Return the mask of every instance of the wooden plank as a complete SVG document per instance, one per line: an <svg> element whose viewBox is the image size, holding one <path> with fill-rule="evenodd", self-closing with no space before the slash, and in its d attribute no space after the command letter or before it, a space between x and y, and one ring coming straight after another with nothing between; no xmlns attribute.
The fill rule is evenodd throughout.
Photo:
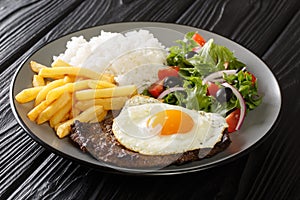
<svg viewBox="0 0 300 200"><path fill-rule="evenodd" d="M229 38L241 44L252 51L258 56L262 56L265 51L270 47L288 23L299 9L300 5L300 1L291 1L287 0L277 1L273 1L269 0L265 1L249 1L241 3L240 0L214 0L210 1L196 1L181 17L177 22L190 25L214 32Z"/></svg>
<svg viewBox="0 0 300 200"><path fill-rule="evenodd" d="M81 196L83 199L82 192L84 190L84 186L83 182L86 177L86 173L90 170L81 167L53 154L52 154L37 166L35 171L28 175L27 179L9 196L9 199L40 199L41 197L49 199L77 199ZM66 195L65 190L69 190L71 192Z"/></svg>
<svg viewBox="0 0 300 200"><path fill-rule="evenodd" d="M32 4L37 3L38 0L26 0L20 1L13 0L9 1L2 1L1 4L0 11L1 9L0 21L4 21L5 18L9 18L12 14L18 12L24 8L30 6Z"/></svg>
<svg viewBox="0 0 300 200"><path fill-rule="evenodd" d="M43 36L54 26L81 2L78 0L71 0L69 1L30 1L32 2L24 1L10 1L13 3L8 6L4 5L1 11L5 13L5 17L2 18L0 28L0 73L4 70L15 60L39 40ZM15 4L18 4L17 9L12 9Z"/></svg>
<svg viewBox="0 0 300 200"><path fill-rule="evenodd" d="M34 170L36 165L46 155L43 148L32 140L24 131L18 124L13 115L10 108L9 99L9 88L10 82L12 75L10 70L10 73L2 73L0 81L0 125L0 153L1 157L0 164L0 197L5 199L27 176L29 174Z"/></svg>
<svg viewBox="0 0 300 200"><path fill-rule="evenodd" d="M200 196L205 197L215 195L220 191L216 183L221 176L225 181L225 173L219 168L210 170L211 175L198 173L194 173L180 177L176 176L154 177L125 176L120 174L106 174L75 164L51 154L45 161L41 163L39 167L12 193L9 199L33 199L37 198L58 199L140 199L145 196L149 199L189 199L189 197L196 197ZM230 164L235 173L243 169L243 165L240 160ZM199 188L210 190L213 193L201 192ZM189 188L188 194L181 188ZM231 187L234 187L233 182L230 182ZM196 184L191 180L198 180Z"/></svg>
<svg viewBox="0 0 300 200"><path fill-rule="evenodd" d="M267 64L275 74L281 87L283 106L280 118L280 126L273 128L273 132L265 143L250 154L249 161L249 167L245 171L246 176L241 181L240 191L238 195L239 199L289 199L289 197L296 197L298 193L296 185L300 179L300 159L298 153L294 152L300 152L299 139L299 130L296 128L299 124L299 120L300 106L300 78L300 53L299 49L300 45L300 22L299 20L300 14L299 10L277 39L264 55L263 58ZM260 157L265 159L256 159ZM259 185L255 183L264 183Z"/></svg>

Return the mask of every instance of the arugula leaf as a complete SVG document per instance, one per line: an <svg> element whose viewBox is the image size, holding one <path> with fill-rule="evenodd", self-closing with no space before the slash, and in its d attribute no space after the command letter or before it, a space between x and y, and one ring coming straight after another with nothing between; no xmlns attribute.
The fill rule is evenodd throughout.
<svg viewBox="0 0 300 200"><path fill-rule="evenodd" d="M165 103L175 105L179 105L180 104L174 93L171 93L169 94L164 97L164 101Z"/></svg>
<svg viewBox="0 0 300 200"><path fill-rule="evenodd" d="M247 112L254 109L262 103L262 97L258 95L257 80L253 83L252 79L252 75L246 71L246 72L241 71L236 74L232 74L230 75L224 74L224 80L225 80L230 84L237 88L243 97L245 101L247 109ZM230 101L230 103L238 105L235 107L240 107L237 99L234 95Z"/></svg>

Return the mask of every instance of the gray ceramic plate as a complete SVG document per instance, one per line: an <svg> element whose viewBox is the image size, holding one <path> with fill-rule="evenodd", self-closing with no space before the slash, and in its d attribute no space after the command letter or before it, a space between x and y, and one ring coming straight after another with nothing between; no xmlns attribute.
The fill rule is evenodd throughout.
<svg viewBox="0 0 300 200"><path fill-rule="evenodd" d="M279 114L281 107L281 96L279 86L274 76L268 67L256 56L248 50L236 43L219 35L210 32L195 28L181 25L162 23L152 23L135 22L131 23L118 23L95 27L83 30L70 34L51 42L31 55L20 67L16 72L11 85L10 97L12 110L16 118L20 124L33 139L46 148L62 156L94 168L111 172L125 171L133 173L142 173L146 171L140 170L117 168L98 161L88 154L82 152L72 144L69 138L59 139L51 128L47 124L37 125L29 120L26 115L32 107L32 103L23 104L19 104L14 100L14 96L19 92L25 88L31 87L31 83L33 74L29 66L29 61L34 60L44 64L50 65L52 61L52 56L64 52L66 43L71 37L83 35L87 38L98 35L101 30L115 32L121 32L137 28L142 28L150 30L165 46L169 46L174 45L173 41L177 39L182 39L184 33L191 31L198 31L205 39L214 38L215 42L226 47L235 52L235 55L242 61L247 64L249 71L253 72L258 78L259 91L263 96L263 104L253 111L248 114L240 131L231 134L232 143L226 150L213 157L179 166L171 166L158 170L146 173L149 174L162 175L184 173L201 170L216 166L229 161L248 151L252 147L259 143L265 136L269 134Z"/></svg>

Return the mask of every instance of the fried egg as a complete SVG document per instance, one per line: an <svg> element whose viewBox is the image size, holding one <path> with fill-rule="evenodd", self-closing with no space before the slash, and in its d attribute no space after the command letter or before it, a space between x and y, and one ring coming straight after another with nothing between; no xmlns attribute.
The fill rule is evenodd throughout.
<svg viewBox="0 0 300 200"><path fill-rule="evenodd" d="M153 98L139 96L135 96L128 100L120 113L114 120L112 128L114 134L116 138L122 145L131 150L146 155L166 155L179 153L204 148L213 148L215 144L221 140L223 135L223 131L228 127L225 118L218 114L214 113L208 113L201 111L190 110L182 107L163 103Z"/></svg>

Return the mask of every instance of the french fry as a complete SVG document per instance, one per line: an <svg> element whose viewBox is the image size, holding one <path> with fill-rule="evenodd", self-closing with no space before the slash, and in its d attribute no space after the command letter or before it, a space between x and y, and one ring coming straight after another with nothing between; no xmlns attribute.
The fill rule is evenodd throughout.
<svg viewBox="0 0 300 200"><path fill-rule="evenodd" d="M99 79L98 80L108 81L107 82L115 83L115 76L112 74L102 74L106 77Z"/></svg>
<svg viewBox="0 0 300 200"><path fill-rule="evenodd" d="M68 77L66 77L66 78L53 81L48 84L42 88L42 89L38 94L36 97L35 101L35 105L37 105L41 102L46 99L46 97L49 91L53 90L53 89L63 85L67 83L68 81Z"/></svg>
<svg viewBox="0 0 300 200"><path fill-rule="evenodd" d="M101 122L106 116L107 115L107 111L105 110L97 116L98 117L92 120L88 122L91 122L89 123Z"/></svg>
<svg viewBox="0 0 300 200"><path fill-rule="evenodd" d="M104 120L107 115L108 111L106 110L104 110L101 114L97 115L97 121L100 122ZM93 122L93 120L89 121L92 122Z"/></svg>
<svg viewBox="0 0 300 200"><path fill-rule="evenodd" d="M66 84L67 83L74 82L76 78L73 76L64 76L64 80Z"/></svg>
<svg viewBox="0 0 300 200"><path fill-rule="evenodd" d="M70 101L71 101L71 94L67 92L62 95L54 102L48 106L47 107L47 108L40 113L36 121L37 121L37 124L41 124L49 120L50 120L50 118L62 108Z"/></svg>
<svg viewBox="0 0 300 200"><path fill-rule="evenodd" d="M122 109L125 104L125 102L130 98L126 96L122 97L116 97L110 98L96 99L95 101L96 105L101 105L103 106L105 110L118 110Z"/></svg>
<svg viewBox="0 0 300 200"><path fill-rule="evenodd" d="M30 66L33 72L39 73L40 70L44 68L47 68L47 66L41 64L34 61L30 61Z"/></svg>
<svg viewBox="0 0 300 200"><path fill-rule="evenodd" d="M69 120L65 122L64 122L57 126L56 130L56 134L57 134L59 138L63 138L68 135L69 135L71 128L72 123L73 125L74 119L74 118Z"/></svg>
<svg viewBox="0 0 300 200"><path fill-rule="evenodd" d="M116 87L116 85L110 82L98 80L89 80L89 83L88 84L91 89L95 89L108 88Z"/></svg>
<svg viewBox="0 0 300 200"><path fill-rule="evenodd" d="M53 127L55 131L56 132L59 126L69 120L73 118L70 117L70 113L67 113L63 118L60 123L57 124Z"/></svg>
<svg viewBox="0 0 300 200"><path fill-rule="evenodd" d="M63 93L67 91L68 92L72 93L78 90L86 89L90 87L88 85L89 81L88 80L85 80L81 81L72 83L68 83L62 86L55 88L48 93L46 97L46 101L49 103L53 102L55 100L60 97Z"/></svg>
<svg viewBox="0 0 300 200"><path fill-rule="evenodd" d="M81 80L83 81L74 82L73 85L73 91L76 91L85 89L89 88L89 87L88 83L89 85L89 80Z"/></svg>
<svg viewBox="0 0 300 200"><path fill-rule="evenodd" d="M68 75L70 76L66 76L70 78L69 79L70 81L68 82L74 82L79 81L81 80L77 78L79 77Z"/></svg>
<svg viewBox="0 0 300 200"><path fill-rule="evenodd" d="M104 74L100 74L91 70L85 68L77 67L56 67L54 68L44 68L39 71L39 75L40 75L46 78L50 78L57 79L57 77L60 77L65 75L69 75L79 77L84 77L97 80L102 80L112 82L114 81L113 77L110 75Z"/></svg>
<svg viewBox="0 0 300 200"><path fill-rule="evenodd" d="M78 120L82 122L88 122L93 120L103 112L104 110L102 106L93 106L95 107L91 107L76 117L69 120L65 122L60 124L57 128L57 130L56 132L59 138L62 138L66 136L70 133L71 125L72 124L73 124L75 120Z"/></svg>
<svg viewBox="0 0 300 200"><path fill-rule="evenodd" d="M63 125L61 124L66 122L65 120L64 122L56 124L54 127L55 132L57 132L58 127L61 125Z"/></svg>
<svg viewBox="0 0 300 200"><path fill-rule="evenodd" d="M35 99L39 93L44 87L43 86L39 86L39 87L28 88L23 90L15 96L16 101L19 103L26 103Z"/></svg>
<svg viewBox="0 0 300 200"><path fill-rule="evenodd" d="M38 105L33 108L27 115L28 117L31 121L35 121L41 112L47 108L48 104L46 101L44 101L42 102Z"/></svg>
<svg viewBox="0 0 300 200"><path fill-rule="evenodd" d="M105 98L123 96L131 96L137 94L137 87L134 85L126 85L128 86L123 86L111 88L97 89L90 89L78 91L75 94L75 96L77 100L87 100L101 98Z"/></svg>
<svg viewBox="0 0 300 200"><path fill-rule="evenodd" d="M59 110L58 111L58 112L53 115L49 121L50 125L53 128L54 127L61 122L66 121L64 120L66 116L69 116L69 113L72 107L72 101L68 101L70 102L67 102L67 104L63 106L64 107Z"/></svg>
<svg viewBox="0 0 300 200"><path fill-rule="evenodd" d="M71 65L70 64L66 62L61 59L56 59L51 65L51 67L70 67Z"/></svg>
<svg viewBox="0 0 300 200"><path fill-rule="evenodd" d="M62 138L66 136L70 133L71 125L76 120L83 122L100 122L107 116L108 110L118 110L122 108L129 97L137 93L137 88L133 85L117 87L115 83L114 76L113 74L97 73L85 68L75 67L60 59L56 59L49 67L33 61L30 62L30 66L33 72L37 73L33 78L32 83L33 87L25 89L15 96L17 102L24 103L35 100L35 106L29 111L27 115L30 120L40 124L49 121L50 126L54 128L59 138ZM74 107L72 99L73 95L79 100Z"/></svg>
<svg viewBox="0 0 300 200"><path fill-rule="evenodd" d="M73 106L69 114L70 118L74 118L78 116L81 112L81 110Z"/></svg>
<svg viewBox="0 0 300 200"><path fill-rule="evenodd" d="M47 85L53 81L47 80L45 81L45 85Z"/></svg>
<svg viewBox="0 0 300 200"><path fill-rule="evenodd" d="M62 118L60 123L67 121L69 118L70 120L70 113L68 113Z"/></svg>
<svg viewBox="0 0 300 200"><path fill-rule="evenodd" d="M49 104L56 100L57 99L64 93L67 91L68 92L72 92L73 87L73 83L67 83L67 84L57 87L51 90L47 93L46 100L48 103Z"/></svg>
<svg viewBox="0 0 300 200"><path fill-rule="evenodd" d="M32 84L34 86L32 87L45 86L45 83L44 78L38 75L34 75L33 78Z"/></svg>
<svg viewBox="0 0 300 200"><path fill-rule="evenodd" d="M78 101L75 105L75 108L81 111L83 111L94 105L96 105L95 102L95 100L86 100L82 101Z"/></svg>
<svg viewBox="0 0 300 200"><path fill-rule="evenodd" d="M89 100L78 101L74 106L82 111L83 111L90 107L94 105L101 105L106 110L118 110L122 109L125 103L129 98L126 96L122 97L120 97L104 98Z"/></svg>

